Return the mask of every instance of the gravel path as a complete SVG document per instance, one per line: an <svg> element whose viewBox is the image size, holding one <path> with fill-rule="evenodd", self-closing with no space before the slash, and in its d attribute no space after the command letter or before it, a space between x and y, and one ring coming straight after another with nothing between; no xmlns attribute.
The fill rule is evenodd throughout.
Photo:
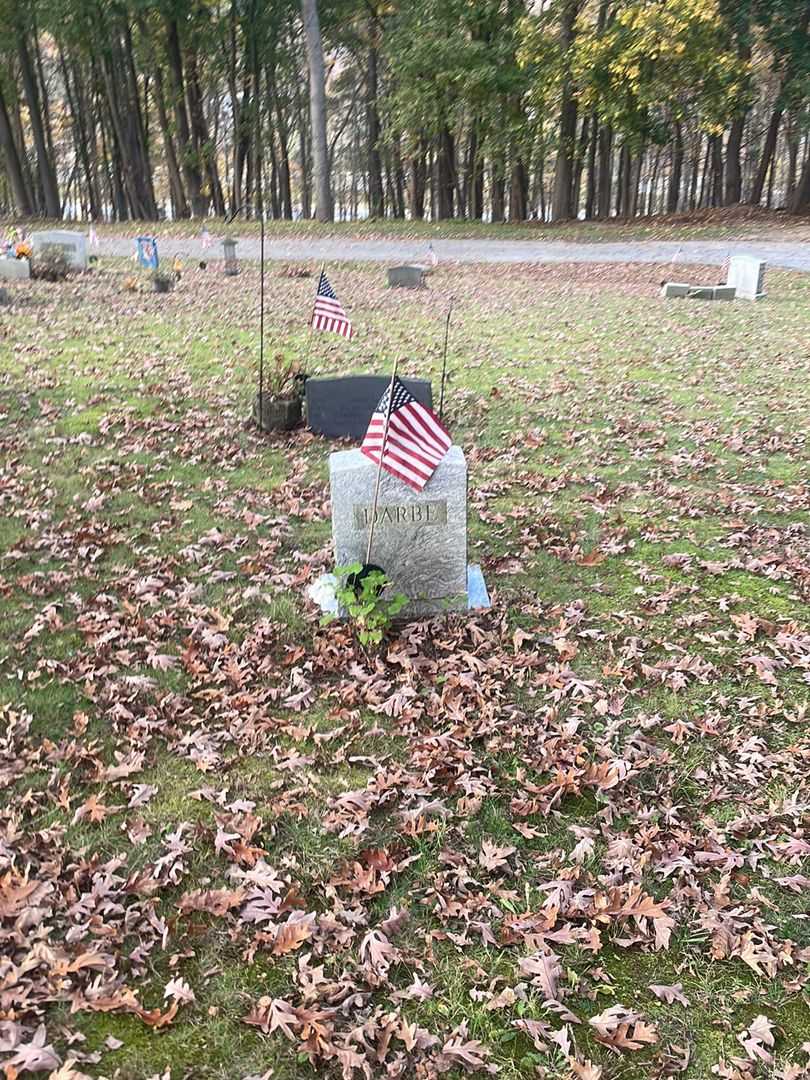
<svg viewBox="0 0 810 1080"><path fill-rule="evenodd" d="M810 244L778 241L691 241L675 242L651 241L590 243L478 240L433 240L433 247L440 262L483 263L611 262L680 263L723 265L730 254L748 254L763 259L771 266L810 271ZM331 238L317 239L286 238L266 240L265 254L268 259L287 261L376 261L388 263L423 262L427 259L427 242L423 240L380 240ZM205 253L199 239L160 238L159 245L160 255L171 257L178 253L187 258L222 258L222 249L219 241ZM100 238L101 255L129 256L134 253L134 240L118 237ZM259 240L255 236L239 240L238 256L243 259L259 259Z"/></svg>

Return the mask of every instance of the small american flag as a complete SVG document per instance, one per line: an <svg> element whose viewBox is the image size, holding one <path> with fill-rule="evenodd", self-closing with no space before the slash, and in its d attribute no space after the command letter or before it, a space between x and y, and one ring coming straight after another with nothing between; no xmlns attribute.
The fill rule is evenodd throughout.
<svg viewBox="0 0 810 1080"><path fill-rule="evenodd" d="M325 272L321 270L315 301L311 325L313 329L332 331L348 338L353 337L353 328L351 323L326 276Z"/></svg>
<svg viewBox="0 0 810 1080"><path fill-rule="evenodd" d="M393 398L390 408L387 437L385 437L386 420L389 415L389 396L392 390L389 386L375 409L360 451L377 464L385 441L382 467L417 491L421 491L452 444L451 436L431 410L416 400L399 379L395 378L393 384Z"/></svg>

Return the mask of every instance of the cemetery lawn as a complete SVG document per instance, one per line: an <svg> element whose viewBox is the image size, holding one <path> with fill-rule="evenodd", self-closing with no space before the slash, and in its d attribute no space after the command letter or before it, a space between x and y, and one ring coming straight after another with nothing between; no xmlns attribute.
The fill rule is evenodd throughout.
<svg viewBox="0 0 810 1080"><path fill-rule="evenodd" d="M191 269L168 297L124 289L131 265L111 263L79 280L14 288L15 305L0 317L0 1072L69 1078L426 1077L493 1071L503 1078L806 1077L810 1036L810 807L808 803L810 659L810 496L807 435L810 418L810 277L769 271L761 303L664 302L656 294L668 268L651 266L440 267L423 292L385 290L383 268L342 264L330 277L359 328L354 343L305 330L315 282L269 270L267 352L301 360L310 374L386 370L397 353L409 374L437 377L445 306L453 295L447 423L469 459L470 560L481 564L494 601L491 611L402 628L379 656L366 656L343 625L321 628L303 589L331 564L326 455L336 446L305 431L262 437L245 422L255 378L257 268L235 279ZM696 268L696 281L715 282L717 270Z"/></svg>

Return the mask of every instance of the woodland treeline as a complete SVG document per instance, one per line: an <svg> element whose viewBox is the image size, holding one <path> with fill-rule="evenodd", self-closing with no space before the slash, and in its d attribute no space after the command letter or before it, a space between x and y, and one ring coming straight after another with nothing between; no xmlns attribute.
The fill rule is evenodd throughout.
<svg viewBox="0 0 810 1080"><path fill-rule="evenodd" d="M747 203L804 211L810 203L810 0L175 0L0 0L0 212L113 221L222 215L239 207L275 218L412 218L505 220L631 217Z"/></svg>

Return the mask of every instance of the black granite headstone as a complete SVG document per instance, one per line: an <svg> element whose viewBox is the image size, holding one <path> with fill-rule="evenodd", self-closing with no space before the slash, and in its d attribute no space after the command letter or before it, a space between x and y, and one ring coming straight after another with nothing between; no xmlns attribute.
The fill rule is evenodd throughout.
<svg viewBox="0 0 810 1080"><path fill-rule="evenodd" d="M309 378L306 383L307 426L312 430L326 436L336 438L345 437L361 441L366 433L373 411L390 382L390 377L358 375L332 378ZM432 388L429 380L404 378L402 382L414 397L427 407L432 408Z"/></svg>

